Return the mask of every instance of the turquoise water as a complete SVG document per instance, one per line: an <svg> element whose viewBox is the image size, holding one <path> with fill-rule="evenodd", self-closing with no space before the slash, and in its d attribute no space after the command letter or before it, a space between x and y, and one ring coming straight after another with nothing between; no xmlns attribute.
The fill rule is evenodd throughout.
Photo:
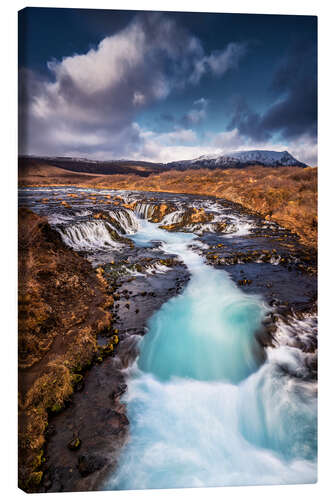
<svg viewBox="0 0 333 500"><path fill-rule="evenodd" d="M140 231L131 237L138 245L147 246L153 241L162 241L165 252L177 254L185 263L191 272L191 278L183 293L167 302L150 319L148 332L141 342L138 362L132 369L126 400L131 425L129 442L124 448L117 470L105 485L105 489L140 489L235 485L308 483L316 481L316 384L288 375L286 368L302 363L300 351L285 346L264 351L255 340L255 333L268 309L260 297L246 295L234 285L226 272L217 270L204 264L200 256L188 247L195 236L181 233L168 233L145 221L140 221Z"/></svg>

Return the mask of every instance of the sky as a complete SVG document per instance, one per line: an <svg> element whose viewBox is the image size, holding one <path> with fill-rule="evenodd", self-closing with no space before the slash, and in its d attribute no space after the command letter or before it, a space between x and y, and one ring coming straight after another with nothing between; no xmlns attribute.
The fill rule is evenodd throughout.
<svg viewBox="0 0 333 500"><path fill-rule="evenodd" d="M27 8L19 12L19 154L75 156L100 160L125 159L163 162L196 158L202 155L221 154L250 149L287 150L298 159L310 165L317 165L317 18L312 16L298 16L157 12L47 8Z"/></svg>

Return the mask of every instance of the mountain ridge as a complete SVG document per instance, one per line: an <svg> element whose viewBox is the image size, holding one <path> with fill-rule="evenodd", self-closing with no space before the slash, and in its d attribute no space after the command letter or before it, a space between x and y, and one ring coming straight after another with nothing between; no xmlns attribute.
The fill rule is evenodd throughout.
<svg viewBox="0 0 333 500"><path fill-rule="evenodd" d="M19 169L31 169L43 163L72 172L107 175L124 174L134 174L145 177L155 173L161 173L165 171L198 169L202 168L217 169L244 168L250 166L281 167L289 166L306 168L308 165L299 161L291 155L288 151L258 150L248 150L244 151L238 151L225 154L205 155L189 160L182 160L165 163L119 159L121 160L97 160L77 157L55 156L41 156L33 155L29 156L25 155L19 156Z"/></svg>
<svg viewBox="0 0 333 500"><path fill-rule="evenodd" d="M171 162L166 165L173 167L178 167L203 168L207 167L220 168L239 168L243 166L256 165L275 167L284 166L297 166L305 168L309 165L299 161L295 158L286 150L281 152L270 150L246 150L233 152L220 155L203 155L192 160L187 160Z"/></svg>

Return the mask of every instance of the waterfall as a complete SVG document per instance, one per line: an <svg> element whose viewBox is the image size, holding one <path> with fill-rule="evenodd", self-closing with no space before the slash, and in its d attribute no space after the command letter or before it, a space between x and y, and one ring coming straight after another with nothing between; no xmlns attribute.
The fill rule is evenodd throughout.
<svg viewBox="0 0 333 500"><path fill-rule="evenodd" d="M95 221L89 221L77 223L65 226L58 226L57 228L63 239L66 244L76 250L105 250L111 248L118 248L122 246L121 244L113 239L111 233L114 229L109 222L101 220L97 220Z"/></svg>
<svg viewBox="0 0 333 500"><path fill-rule="evenodd" d="M119 223L122 230L123 234L133 234L137 231L139 226L138 224L138 220L133 211L125 208L124 209L114 210L109 211L110 216L115 219Z"/></svg>
<svg viewBox="0 0 333 500"><path fill-rule="evenodd" d="M181 221L184 213L182 210L177 210L175 211L170 213L164 216L164 217L160 223L160 225L168 225L177 223Z"/></svg>
<svg viewBox="0 0 333 500"><path fill-rule="evenodd" d="M155 205L148 203L146 203L138 202L135 207L135 211L141 218L148 219L153 215L153 210L154 212Z"/></svg>

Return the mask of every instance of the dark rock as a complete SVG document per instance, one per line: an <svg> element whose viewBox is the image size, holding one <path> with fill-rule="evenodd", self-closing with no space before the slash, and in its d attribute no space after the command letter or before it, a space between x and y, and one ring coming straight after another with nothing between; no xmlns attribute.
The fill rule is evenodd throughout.
<svg viewBox="0 0 333 500"><path fill-rule="evenodd" d="M49 438L55 435L56 433L56 429L54 425L53 424L49 424L45 432L46 439L47 438Z"/></svg>
<svg viewBox="0 0 333 500"><path fill-rule="evenodd" d="M80 455L78 458L78 469L81 476L85 477L94 472L99 470L106 465L107 461L105 457L100 456L96 455Z"/></svg>
<svg viewBox="0 0 333 500"><path fill-rule="evenodd" d="M74 436L72 440L67 444L68 449L72 451L75 451L79 449L81 445L81 441L79 437L78 436Z"/></svg>
<svg viewBox="0 0 333 500"><path fill-rule="evenodd" d="M113 399L117 398L121 396L125 393L127 389L127 385L125 383L121 383L118 388L109 394L109 396L112 400Z"/></svg>

